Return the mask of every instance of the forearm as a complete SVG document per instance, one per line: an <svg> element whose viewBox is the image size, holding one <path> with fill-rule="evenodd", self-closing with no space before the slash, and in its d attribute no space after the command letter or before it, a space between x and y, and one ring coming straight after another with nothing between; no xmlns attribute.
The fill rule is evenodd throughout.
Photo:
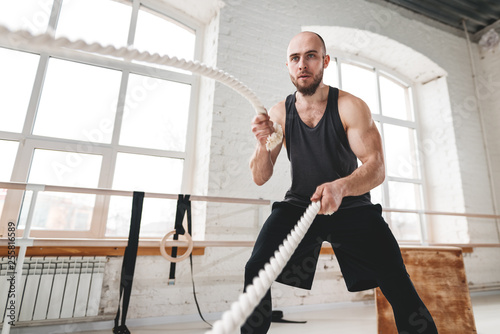
<svg viewBox="0 0 500 334"><path fill-rule="evenodd" d="M267 151L265 145L258 143L255 150L250 162L250 167L252 175L254 182L258 185L262 185L268 181L271 177L273 173L273 168L274 166L271 155L271 152Z"/></svg>
<svg viewBox="0 0 500 334"><path fill-rule="evenodd" d="M342 193L342 197L351 196L359 196L371 190L381 184L385 177L385 168L383 162L379 161L371 161L365 163L358 168L349 176L339 179L333 182L338 182Z"/></svg>

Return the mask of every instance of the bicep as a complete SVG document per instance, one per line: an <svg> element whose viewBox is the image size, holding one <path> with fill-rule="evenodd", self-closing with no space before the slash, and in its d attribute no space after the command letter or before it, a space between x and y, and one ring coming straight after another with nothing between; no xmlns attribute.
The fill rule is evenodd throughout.
<svg viewBox="0 0 500 334"><path fill-rule="evenodd" d="M381 138L376 125L371 116L371 114L367 106L364 103L350 113L351 117L349 117L347 127L347 135L350 147L355 154L362 163L372 160L375 160L383 163L383 151Z"/></svg>
<svg viewBox="0 0 500 334"><path fill-rule="evenodd" d="M351 128L348 132L348 138L351 149L361 162L364 163L371 159L383 160L383 152L381 138L376 126L373 121L371 125L363 129L359 128Z"/></svg>

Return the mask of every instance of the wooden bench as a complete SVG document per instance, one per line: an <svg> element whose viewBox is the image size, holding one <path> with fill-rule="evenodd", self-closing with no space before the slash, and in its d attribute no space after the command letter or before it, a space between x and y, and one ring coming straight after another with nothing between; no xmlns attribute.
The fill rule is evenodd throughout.
<svg viewBox="0 0 500 334"><path fill-rule="evenodd" d="M440 334L459 334L477 333L475 325L471 301L466 276L461 248L453 247L409 247L401 246L402 255L408 272L421 298L426 305L433 317ZM378 287L376 291L377 323L379 334L397 334L392 308Z"/></svg>

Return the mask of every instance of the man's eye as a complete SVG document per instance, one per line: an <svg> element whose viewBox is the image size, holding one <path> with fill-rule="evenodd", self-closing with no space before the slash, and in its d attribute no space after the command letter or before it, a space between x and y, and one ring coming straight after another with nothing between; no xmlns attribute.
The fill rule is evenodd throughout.
<svg viewBox="0 0 500 334"><path fill-rule="evenodd" d="M314 54L310 54L309 53L308 58L313 58L316 56Z"/></svg>

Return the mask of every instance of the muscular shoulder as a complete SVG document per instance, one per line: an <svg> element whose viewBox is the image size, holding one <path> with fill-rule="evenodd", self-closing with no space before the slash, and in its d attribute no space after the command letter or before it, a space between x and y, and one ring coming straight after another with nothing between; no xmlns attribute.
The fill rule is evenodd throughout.
<svg viewBox="0 0 500 334"><path fill-rule="evenodd" d="M286 115L286 109L285 100L283 100L272 107L269 111L269 115L272 121L274 122L278 122L282 127L284 130Z"/></svg>
<svg viewBox="0 0 500 334"><path fill-rule="evenodd" d="M349 127L358 126L368 125L372 123L371 113L369 108L365 102L361 99L345 91L339 90L338 107L340 116L345 129L347 130Z"/></svg>

